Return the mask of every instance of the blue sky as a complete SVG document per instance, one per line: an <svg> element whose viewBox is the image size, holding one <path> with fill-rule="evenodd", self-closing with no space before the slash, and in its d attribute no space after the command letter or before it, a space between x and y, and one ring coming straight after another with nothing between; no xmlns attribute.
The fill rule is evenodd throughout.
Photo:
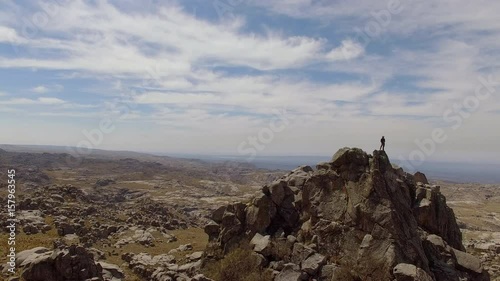
<svg viewBox="0 0 500 281"><path fill-rule="evenodd" d="M380 135L386 135L388 148L393 157L419 160L498 161L500 155L498 122L500 118L500 40L499 3L488 1L369 1L279 0L79 1L58 0L30 1L0 0L0 143L81 146L94 148L181 153L260 155L330 155L343 146L357 146L370 151L377 148ZM99 124L105 119L114 130L103 133ZM435 129L442 130L442 141L431 140Z"/></svg>

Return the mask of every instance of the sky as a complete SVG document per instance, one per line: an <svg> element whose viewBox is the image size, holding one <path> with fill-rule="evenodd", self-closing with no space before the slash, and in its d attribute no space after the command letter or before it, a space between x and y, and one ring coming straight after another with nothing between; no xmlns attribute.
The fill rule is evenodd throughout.
<svg viewBox="0 0 500 281"><path fill-rule="evenodd" d="M78 147L77 154L93 148L149 152L234 155L245 156L250 160L263 155L331 155L342 146L359 147L370 152L377 149L382 135L387 139L387 151L391 156L418 165L427 161L467 161L500 163L499 131L500 117L500 2L455 0L432 1L394 0L352 0L348 1L300 0L171 0L164 1L100 0L91 1L70 0L19 1L0 0L0 144L54 145Z"/></svg>

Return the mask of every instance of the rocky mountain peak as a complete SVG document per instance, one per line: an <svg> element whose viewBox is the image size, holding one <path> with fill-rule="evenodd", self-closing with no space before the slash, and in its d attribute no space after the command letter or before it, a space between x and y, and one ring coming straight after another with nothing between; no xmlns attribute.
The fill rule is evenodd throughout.
<svg viewBox="0 0 500 281"><path fill-rule="evenodd" d="M213 213L213 222L204 228L210 240L205 256L206 260L221 258L242 241L248 240L253 247L256 260L273 271L277 280L375 280L489 280L488 272L484 271L478 259L464 252L461 236L453 211L446 205L446 199L440 192L439 186L429 185L424 174L412 175L397 167L393 167L387 154L382 151L374 151L371 156L359 148L342 148L332 157L331 161L318 164L315 170L308 166L299 167L266 186L248 203L237 203L221 207Z"/></svg>

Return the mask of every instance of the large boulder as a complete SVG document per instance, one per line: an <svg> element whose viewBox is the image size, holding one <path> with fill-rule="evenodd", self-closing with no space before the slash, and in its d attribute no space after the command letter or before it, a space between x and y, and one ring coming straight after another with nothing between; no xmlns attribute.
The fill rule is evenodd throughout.
<svg viewBox="0 0 500 281"><path fill-rule="evenodd" d="M465 280L484 281L489 280L489 276L487 272L483 267L479 259L469 254L451 247L442 237L430 233L423 241L423 246L426 254L432 266L431 270L437 280L448 281Z"/></svg>
<svg viewBox="0 0 500 281"><path fill-rule="evenodd" d="M250 242L250 245L253 246L253 250L256 252L261 254L265 256L269 255L271 252L271 244L270 237L269 235L265 236L260 235L262 234L256 233L255 235Z"/></svg>
<svg viewBox="0 0 500 281"><path fill-rule="evenodd" d="M52 251L47 248L43 247L37 247L27 250L25 250L17 254L16 258L16 265L19 266L25 266L31 264L33 260L38 258L43 255L52 255Z"/></svg>
<svg viewBox="0 0 500 281"><path fill-rule="evenodd" d="M396 266L393 270L394 275L396 279L396 281L433 281L432 277L431 277L423 270L419 268L412 264L405 264L401 263Z"/></svg>
<svg viewBox="0 0 500 281"><path fill-rule="evenodd" d="M456 268L458 268L462 274L461 273L461 278L465 279L466 278L470 280L485 281L490 280L490 276L488 272L484 268L480 259L470 254L461 251L456 249L452 249L454 255L456 259Z"/></svg>
<svg viewBox="0 0 500 281"><path fill-rule="evenodd" d="M71 280L75 281L96 280L103 280L103 269L101 265L94 262L93 254L82 247L73 245L67 248L50 251L43 248L37 248L19 253L19 260L23 279L27 281L60 281Z"/></svg>
<svg viewBox="0 0 500 281"><path fill-rule="evenodd" d="M247 228L253 232L264 233L268 227L271 223L272 218L276 215L276 207L271 198L263 193L253 199L252 204L247 208L246 215L246 224Z"/></svg>
<svg viewBox="0 0 500 281"><path fill-rule="evenodd" d="M294 264L286 264L280 273L276 276L275 281L298 281L307 280L307 274L301 271L299 266Z"/></svg>
<svg viewBox="0 0 500 281"><path fill-rule="evenodd" d="M323 265L326 264L326 257L318 253L314 253L306 259L301 263L301 269L305 272L312 276L314 276Z"/></svg>
<svg viewBox="0 0 500 281"><path fill-rule="evenodd" d="M123 270L118 266L116 265L100 261L100 262L96 263L98 264L102 267L103 271L103 278L107 281L107 280L112 281L118 281L124 279L125 277Z"/></svg>

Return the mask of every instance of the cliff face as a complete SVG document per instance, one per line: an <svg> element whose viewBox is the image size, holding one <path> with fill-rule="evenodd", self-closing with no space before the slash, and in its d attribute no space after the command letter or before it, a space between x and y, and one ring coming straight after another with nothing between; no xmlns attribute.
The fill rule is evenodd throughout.
<svg viewBox="0 0 500 281"><path fill-rule="evenodd" d="M261 193L248 204L239 203L219 208L213 215L214 222L206 226L205 230L210 237L206 259L221 257L240 241L246 238L250 239L259 263L274 270L276 280L307 280L313 278L323 280L490 280L477 258L464 252L460 234L453 212L446 204L446 200L437 187L420 182L416 184L414 176L392 166L385 152L375 151L372 156L359 149L344 148L337 152L330 162L318 164L316 170L306 166L296 169L269 185L264 186Z"/></svg>

